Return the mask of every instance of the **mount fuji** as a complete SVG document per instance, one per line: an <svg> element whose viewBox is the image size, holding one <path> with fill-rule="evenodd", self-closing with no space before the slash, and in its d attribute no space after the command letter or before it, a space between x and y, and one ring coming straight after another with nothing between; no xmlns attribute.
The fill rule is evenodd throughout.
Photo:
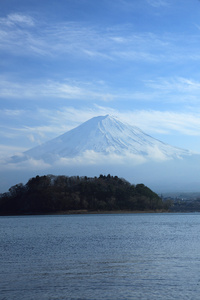
<svg viewBox="0 0 200 300"><path fill-rule="evenodd" d="M2 181L0 183L4 189L9 187L19 181L24 182L32 176L46 174L62 174L70 176L76 175L83 176L98 176L101 174L110 174L122 177L133 183L144 183L157 192L174 191L200 191L200 155L187 150L177 148L162 142L148 135L138 128L122 122L118 118L108 115L95 117L83 123L77 127L55 138L40 145L8 159L1 166Z"/></svg>
<svg viewBox="0 0 200 300"><path fill-rule="evenodd" d="M125 123L123 123L116 118L108 115L102 116L95 117L89 120L77 127L39 146L33 148L23 153L23 155L12 157L12 162L17 162L29 159L42 160L48 163L54 162L60 158L72 158L79 157L85 153L95 153L107 156L108 155L116 155L120 156L133 155L133 158L137 159L138 157L147 159L162 160L178 158L191 155L190 151L177 148L164 143L146 134L138 128Z"/></svg>

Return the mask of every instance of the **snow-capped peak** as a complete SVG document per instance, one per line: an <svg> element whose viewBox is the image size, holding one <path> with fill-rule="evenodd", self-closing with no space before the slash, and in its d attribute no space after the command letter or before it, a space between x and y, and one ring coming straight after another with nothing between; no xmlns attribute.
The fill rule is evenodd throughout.
<svg viewBox="0 0 200 300"><path fill-rule="evenodd" d="M190 154L189 151L173 147L158 140L146 134L138 128L122 122L113 116L107 115L105 116L101 116L95 117L87 121L75 128L41 145L24 152L24 157L28 158L39 159L46 161L54 161L58 158L62 157L67 158L79 156L83 155L87 151L91 151L105 155L112 154L116 154L121 156L131 154L154 158L158 157L163 158L175 158Z"/></svg>
<svg viewBox="0 0 200 300"><path fill-rule="evenodd" d="M101 116L95 117L85 122L79 126L52 140L40 146L30 150L25 153L34 157L36 153L43 156L43 153L49 153L58 155L62 157L72 157L80 155L86 151L94 151L99 153L106 154L111 153L111 152L123 155L124 150L128 150L133 148L130 143L130 136L136 134L130 131L130 127L122 123L114 117L109 115ZM138 151L133 149L132 149L132 152Z"/></svg>

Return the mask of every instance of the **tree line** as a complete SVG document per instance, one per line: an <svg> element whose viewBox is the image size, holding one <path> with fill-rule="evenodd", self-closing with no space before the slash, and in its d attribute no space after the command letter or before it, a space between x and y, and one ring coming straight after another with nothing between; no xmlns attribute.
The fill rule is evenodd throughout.
<svg viewBox="0 0 200 300"><path fill-rule="evenodd" d="M3 215L28 214L38 214L62 212L75 210L100 211L113 211L122 210L138 211L167 209L166 205L158 195L142 183L136 185L128 183L125 179L109 175L102 175L93 178L85 176L81 177L77 176L56 176L52 175L38 176L32 178L24 185L21 183L11 187L8 192L1 195L0 198L0 214Z"/></svg>

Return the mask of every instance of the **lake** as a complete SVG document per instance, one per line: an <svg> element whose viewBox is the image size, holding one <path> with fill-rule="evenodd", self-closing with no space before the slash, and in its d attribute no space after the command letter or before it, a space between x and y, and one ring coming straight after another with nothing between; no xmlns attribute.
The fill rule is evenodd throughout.
<svg viewBox="0 0 200 300"><path fill-rule="evenodd" d="M0 300L63 299L160 299L199 299L200 291L200 213L192 214L116 214L82 215L38 216L0 217Z"/></svg>

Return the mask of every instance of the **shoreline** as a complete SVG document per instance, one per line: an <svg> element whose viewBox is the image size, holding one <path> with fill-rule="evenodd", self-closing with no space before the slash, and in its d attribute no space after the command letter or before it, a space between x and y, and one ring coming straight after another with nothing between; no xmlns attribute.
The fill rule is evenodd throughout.
<svg viewBox="0 0 200 300"><path fill-rule="evenodd" d="M104 211L98 211L80 210L66 210L68 211L49 212L43 213L39 212L37 213L11 214L0 214L0 217L13 216L35 216L60 215L87 215L108 214L145 214L149 213L153 214L160 213L167 213L170 211L164 210L149 210L139 211L122 210Z"/></svg>
<svg viewBox="0 0 200 300"><path fill-rule="evenodd" d="M133 214L150 213L166 213L169 211L165 210L151 210L137 211L123 210L103 211L98 211L80 210L67 210L69 211L64 211L52 213L48 213L51 215L64 215L85 214Z"/></svg>

